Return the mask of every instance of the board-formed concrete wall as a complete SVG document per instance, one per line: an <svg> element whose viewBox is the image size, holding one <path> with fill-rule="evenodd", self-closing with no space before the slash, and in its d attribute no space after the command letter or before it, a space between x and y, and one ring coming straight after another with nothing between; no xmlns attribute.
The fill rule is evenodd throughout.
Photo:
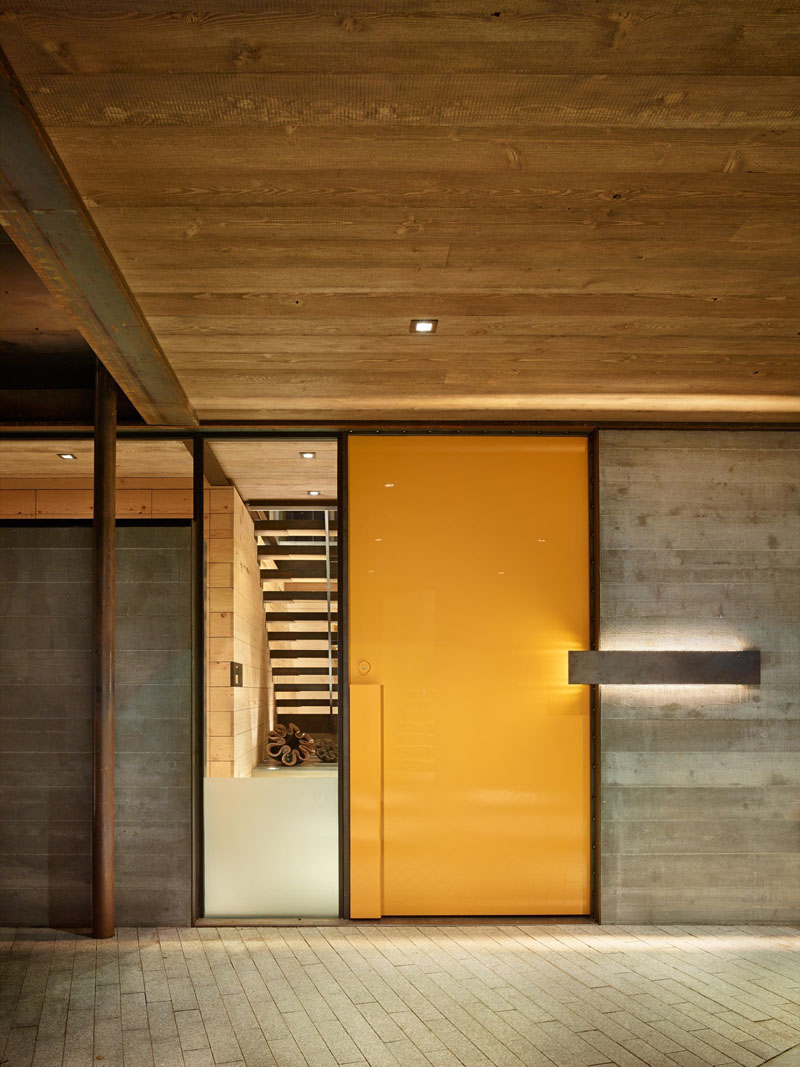
<svg viewBox="0 0 800 1067"><path fill-rule="evenodd" d="M600 648L605 649L761 649L761 687L603 687L601 741L601 909L603 922L691 922L796 921L800 916L800 517L800 435L794 432L706 431L609 431L600 433Z"/></svg>
<svg viewBox="0 0 800 1067"><path fill-rule="evenodd" d="M92 532L88 526L40 526L0 527L0 923L80 928L91 924L92 731L92 632L91 628ZM117 924L121 925L187 924L191 917L191 813L190 528L138 526L118 528L117 582L116 825Z"/></svg>
<svg viewBox="0 0 800 1067"><path fill-rule="evenodd" d="M91 620L92 530L86 527L58 527L0 527L0 921L16 924L79 927L89 924L91 903L92 749L92 624Z"/></svg>
<svg viewBox="0 0 800 1067"><path fill-rule="evenodd" d="M117 559L116 752L116 920L118 925L188 925L191 921L191 538L189 527L150 527L139 524L118 528Z"/></svg>

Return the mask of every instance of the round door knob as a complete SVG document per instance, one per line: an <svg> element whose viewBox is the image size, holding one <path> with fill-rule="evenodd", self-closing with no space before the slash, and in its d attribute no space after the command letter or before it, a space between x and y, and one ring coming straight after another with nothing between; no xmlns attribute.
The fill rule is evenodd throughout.
<svg viewBox="0 0 800 1067"><path fill-rule="evenodd" d="M358 664L358 670L359 674L364 675L368 674L371 669L371 664L365 660L361 660Z"/></svg>

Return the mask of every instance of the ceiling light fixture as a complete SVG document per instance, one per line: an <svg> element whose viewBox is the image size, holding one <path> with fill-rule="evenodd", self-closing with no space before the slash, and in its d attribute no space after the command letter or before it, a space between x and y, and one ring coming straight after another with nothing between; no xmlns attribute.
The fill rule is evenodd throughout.
<svg viewBox="0 0 800 1067"><path fill-rule="evenodd" d="M431 334L436 332L438 324L438 320L434 319L412 319L410 322L410 332L422 334Z"/></svg>
<svg viewBox="0 0 800 1067"><path fill-rule="evenodd" d="M312 459L316 458L316 452L310 451L302 451L300 454L301 457L305 459Z"/></svg>
<svg viewBox="0 0 800 1067"><path fill-rule="evenodd" d="M76 456L71 453L59 453L58 456L63 460L76 460Z"/></svg>
<svg viewBox="0 0 800 1067"><path fill-rule="evenodd" d="M321 491L317 490L309 490L307 495L317 497L321 495Z"/></svg>

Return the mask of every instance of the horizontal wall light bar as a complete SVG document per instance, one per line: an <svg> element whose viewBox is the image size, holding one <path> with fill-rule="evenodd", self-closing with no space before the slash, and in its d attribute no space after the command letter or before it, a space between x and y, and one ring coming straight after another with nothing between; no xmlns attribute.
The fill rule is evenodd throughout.
<svg viewBox="0 0 800 1067"><path fill-rule="evenodd" d="M612 684L635 685L670 684L760 684L760 650L730 652L710 651L569 651L569 684Z"/></svg>

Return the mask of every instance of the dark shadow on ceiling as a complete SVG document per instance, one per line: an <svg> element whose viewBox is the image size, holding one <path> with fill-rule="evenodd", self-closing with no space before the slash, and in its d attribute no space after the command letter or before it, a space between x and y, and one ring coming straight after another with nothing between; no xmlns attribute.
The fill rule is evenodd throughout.
<svg viewBox="0 0 800 1067"><path fill-rule="evenodd" d="M67 312L62 309L3 229L0 227L0 424L50 423L89 424L93 423L93 390L95 359L93 351L73 325ZM124 394L120 391L118 419L122 423L141 424L143 420Z"/></svg>

